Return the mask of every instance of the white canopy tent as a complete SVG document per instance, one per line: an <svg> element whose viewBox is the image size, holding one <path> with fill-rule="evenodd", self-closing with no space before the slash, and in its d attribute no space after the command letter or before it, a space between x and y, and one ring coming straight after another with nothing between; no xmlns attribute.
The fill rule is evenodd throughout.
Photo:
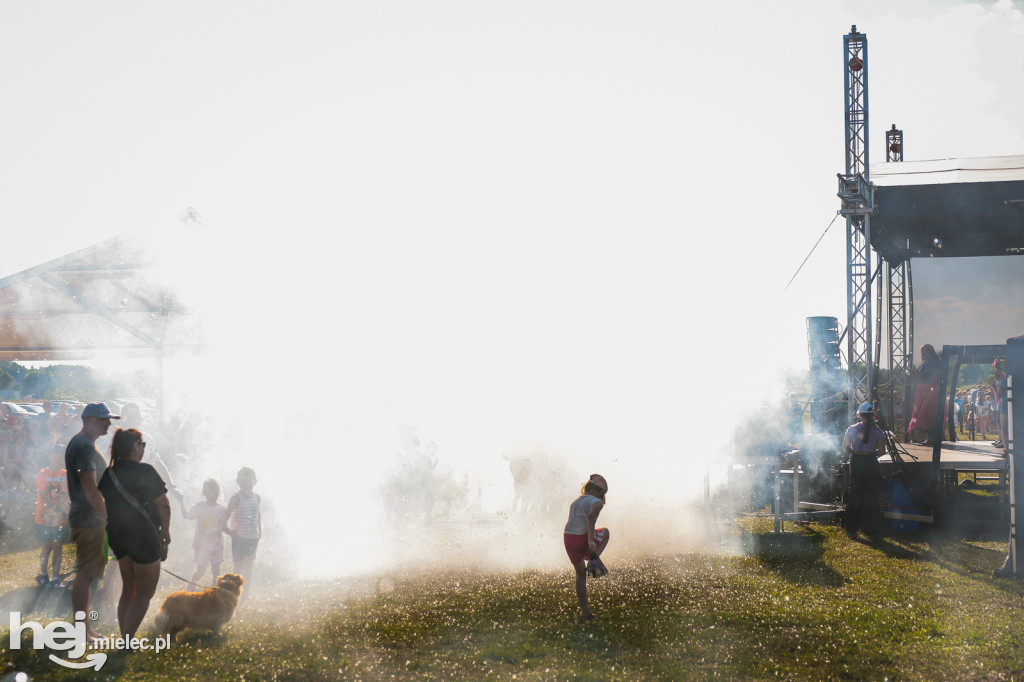
<svg viewBox="0 0 1024 682"><path fill-rule="evenodd" d="M101 357L161 357L180 350L197 350L201 345L202 332L198 321L170 290L152 279L144 250L127 238L116 237L0 280L0 360L41 361L77 360Z"/></svg>

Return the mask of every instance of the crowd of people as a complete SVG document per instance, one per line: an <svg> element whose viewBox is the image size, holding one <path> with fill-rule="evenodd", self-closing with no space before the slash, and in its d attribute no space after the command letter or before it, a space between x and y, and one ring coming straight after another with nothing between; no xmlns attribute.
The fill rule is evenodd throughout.
<svg viewBox="0 0 1024 682"><path fill-rule="evenodd" d="M0 471L0 531L6 536L24 532L24 515L30 504L35 507L31 519L40 548L37 582L41 589L61 584L70 575L72 612L88 611L95 582L102 580L107 613L115 614L122 638L134 638L155 593L171 541L171 497L178 500L185 518L195 522L193 545L196 568L189 586L193 590L209 568L215 581L224 560L224 536L231 537L234 571L249 580L262 529L260 496L254 491L257 479L254 469L242 466L237 475L238 492L224 506L219 504L220 484L213 478L203 483L203 500L186 509L183 493L176 487L165 463L150 446L151 439L141 428L141 409L131 402L115 415L103 401L82 405L42 403L37 411L5 403ZM75 549L75 566L68 574L61 574L64 543L71 542ZM99 636L87 622L87 637ZM113 419L122 425L110 433ZM113 599L120 584L120 595L115 607Z"/></svg>
<svg viewBox="0 0 1024 682"><path fill-rule="evenodd" d="M78 430L79 423L75 413L76 405L70 402L54 403L47 401L39 404L38 411L28 409L15 403L3 402L0 406L0 521L7 519L5 523L18 523L31 517L36 495L37 473L48 466L52 448L59 443L67 443Z"/></svg>
<svg viewBox="0 0 1024 682"><path fill-rule="evenodd" d="M0 407L0 538L5 540L31 530L42 511L37 497L40 483L38 479L41 470L49 466L51 459L58 451L62 457L65 447L80 430L85 403L75 401L43 402L34 403L3 403ZM142 428L142 424L149 408L132 401L112 403L119 409L126 427ZM110 451L110 435L100 438L99 446L105 453ZM159 464L168 480L171 476L161 460Z"/></svg>
<svg viewBox="0 0 1024 682"><path fill-rule="evenodd" d="M995 435L997 439L994 443L994 447L1003 447L1002 440L999 436L1001 431L1000 407L1002 403L1000 389L981 386L959 390L954 398L952 419L955 427L961 435L969 435L987 440L990 435Z"/></svg>

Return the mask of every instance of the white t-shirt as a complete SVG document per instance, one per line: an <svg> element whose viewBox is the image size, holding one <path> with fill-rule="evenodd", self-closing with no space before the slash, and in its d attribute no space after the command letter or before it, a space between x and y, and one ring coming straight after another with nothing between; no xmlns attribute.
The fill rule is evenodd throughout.
<svg viewBox="0 0 1024 682"><path fill-rule="evenodd" d="M569 515L567 523L564 530L564 534L575 535L586 535L588 532L588 525L587 521L588 515L593 506L602 500L592 495L585 494L576 499L570 506Z"/></svg>
<svg viewBox="0 0 1024 682"><path fill-rule="evenodd" d="M883 439L885 434L877 425L871 424L867 442L863 442L863 432L865 424L861 422L848 427L844 437L843 447L844 451L852 450L854 453L863 454L875 454L877 451L879 440Z"/></svg>

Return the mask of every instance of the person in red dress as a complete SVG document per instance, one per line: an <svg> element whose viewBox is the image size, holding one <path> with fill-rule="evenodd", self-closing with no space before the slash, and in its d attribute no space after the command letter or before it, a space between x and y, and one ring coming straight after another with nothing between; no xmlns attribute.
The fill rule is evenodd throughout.
<svg viewBox="0 0 1024 682"><path fill-rule="evenodd" d="M925 432L926 444L932 444L933 432L937 416L939 385L941 370L941 361L933 346L925 343L921 348L921 364L918 368L910 370L910 375L916 377L918 381L911 419L907 427L907 440L911 440L916 430Z"/></svg>

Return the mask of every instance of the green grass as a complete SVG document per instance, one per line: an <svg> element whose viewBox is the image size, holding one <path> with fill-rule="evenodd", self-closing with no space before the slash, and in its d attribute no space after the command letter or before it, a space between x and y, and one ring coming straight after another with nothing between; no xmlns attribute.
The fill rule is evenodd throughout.
<svg viewBox="0 0 1024 682"><path fill-rule="evenodd" d="M907 680L1020 679L1024 676L1024 624L1020 616L1022 585L989 577L1005 553L1005 541L894 535L878 545L848 540L838 527L787 525L788 533L773 536L770 519L751 517L725 529L714 551L693 551L675 555L624 557L610 549L605 561L613 573L591 584L592 607L600 620L588 623L578 621L570 571L481 572L467 569L437 570L422 574L374 576L335 582L265 585L263 598L247 603L221 636L187 634L168 652L113 655L100 673L78 677L33 651L2 651L0 675L22 669L37 679L493 679L497 680L778 679L903 679ZM0 556L0 569L27 560Z"/></svg>

